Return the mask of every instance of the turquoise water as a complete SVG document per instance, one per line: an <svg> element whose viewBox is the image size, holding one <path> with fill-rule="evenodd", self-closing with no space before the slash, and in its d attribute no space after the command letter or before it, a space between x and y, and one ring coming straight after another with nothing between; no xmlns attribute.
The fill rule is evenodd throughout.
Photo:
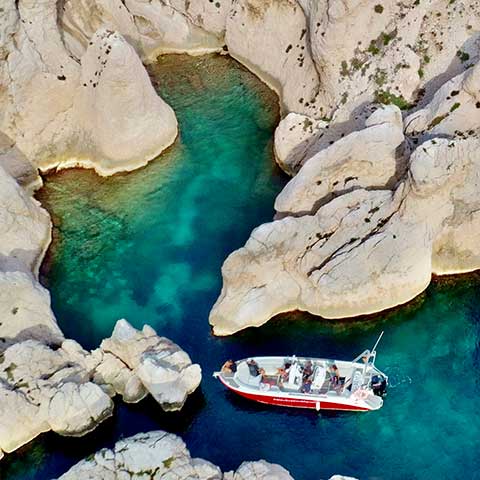
<svg viewBox="0 0 480 480"><path fill-rule="evenodd" d="M95 348L103 337L109 335L117 318L125 317L138 328L146 322L181 345L204 370L203 384L179 414L163 414L151 399L129 407L118 401L115 415L85 439L67 439L47 433L0 463L0 479L48 479L63 473L75 462L104 446L111 446L118 438L153 429L165 429L182 435L193 455L209 459L226 470L236 468L244 460L263 458L286 466L297 480L317 480L338 473L366 479L480 479L479 433L480 381L480 276L437 282L407 307L366 319L331 323L302 314L293 314L225 339L211 336L207 314L221 289L220 267L227 254L244 243L253 227L272 218L273 199L286 180L273 165L271 139L278 112L274 95L234 62L224 57L186 58L165 57L153 72L163 97L174 107L180 121L181 137L173 148L146 168L131 174L102 179L87 171L68 171L49 176L39 197L53 215L56 238L43 269L44 281L52 291L53 307L63 331L89 348ZM224 390L210 375L228 357L241 358L255 354L295 354L351 358L372 345L381 330L385 330L377 362L393 382L381 411L369 413L318 413L269 407L248 402Z"/></svg>

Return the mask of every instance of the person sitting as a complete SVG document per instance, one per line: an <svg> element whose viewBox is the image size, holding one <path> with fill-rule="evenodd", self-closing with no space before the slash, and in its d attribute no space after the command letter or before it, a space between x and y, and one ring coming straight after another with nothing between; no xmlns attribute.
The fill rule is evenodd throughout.
<svg viewBox="0 0 480 480"><path fill-rule="evenodd" d="M226 361L222 367L221 372L228 375L229 374L233 374L237 371L237 367L235 362L231 359L230 359Z"/></svg>
<svg viewBox="0 0 480 480"><path fill-rule="evenodd" d="M311 361L309 360L308 360L305 365L303 371L303 380L304 382L311 378L311 377L313 373L313 366Z"/></svg>
<svg viewBox="0 0 480 480"><path fill-rule="evenodd" d="M278 375L280 376L280 380L283 381L284 381L288 380L289 370L290 372L291 363L289 362L285 362L283 367L278 368L277 371Z"/></svg>
<svg viewBox="0 0 480 480"><path fill-rule="evenodd" d="M338 367L334 364L332 364L329 368L330 379L330 383L332 387L332 388L336 389L339 385L340 377Z"/></svg>
<svg viewBox="0 0 480 480"><path fill-rule="evenodd" d="M247 363L249 370L251 376L257 377L258 375L262 375L262 378L265 374L265 370L262 368L260 368L255 360L251 359Z"/></svg>
<svg viewBox="0 0 480 480"><path fill-rule="evenodd" d="M312 382L311 378L307 378L309 379L305 380L302 386L301 391L303 393L309 393L311 392Z"/></svg>

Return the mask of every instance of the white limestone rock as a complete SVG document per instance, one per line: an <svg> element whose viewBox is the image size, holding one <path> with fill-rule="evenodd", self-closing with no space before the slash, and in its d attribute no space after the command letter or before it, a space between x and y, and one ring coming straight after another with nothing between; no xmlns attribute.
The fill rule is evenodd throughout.
<svg viewBox="0 0 480 480"><path fill-rule="evenodd" d="M60 477L59 480L114 479L122 478L137 479L144 479L146 475L150 478L174 478L180 480L220 480L224 479L241 480L293 480L288 471L279 465L269 463L263 460L243 463L236 472L229 472L224 475L218 467L202 459L192 459L183 441L175 435L160 431L153 431L146 433L141 433L129 438L117 442L113 449L104 449L99 451L90 459L81 461Z"/></svg>
<svg viewBox="0 0 480 480"><path fill-rule="evenodd" d="M148 394L139 377L118 358L114 355L109 353L104 353L102 360L95 370L94 381L102 385L109 385L113 388L115 393L120 394L125 402L130 403L135 403L143 399Z"/></svg>
<svg viewBox="0 0 480 480"><path fill-rule="evenodd" d="M437 136L450 136L470 134L478 131L480 127L480 62L473 67L445 83L435 94L430 102L423 108L413 113L406 118L405 123L408 133L419 137L420 141Z"/></svg>
<svg viewBox="0 0 480 480"><path fill-rule="evenodd" d="M38 3L30 0L19 0L14 40L3 47L10 51L5 63L4 74L0 78L5 93L0 97L0 104L4 107L0 116L0 128L33 163L43 169L57 167L64 168L74 166L94 167L100 174L107 175L140 167L155 157L176 139L177 125L173 111L156 93L136 52L119 33L102 28L94 34L80 64L66 49L57 25L57 10L55 0ZM10 4L9 9L17 8Z"/></svg>
<svg viewBox="0 0 480 480"><path fill-rule="evenodd" d="M116 479L120 471L125 472L132 478L145 478L145 473L150 471L150 475L159 478L166 475L172 478L189 478L193 479L208 478L214 479L214 476L202 477L198 475L192 459L183 441L177 436L160 431L141 433L116 443L115 447L111 450L104 449L97 452L91 460L83 460L60 477L61 480L88 479L100 478L105 479ZM221 478L219 470L216 468L217 478Z"/></svg>
<svg viewBox="0 0 480 480"><path fill-rule="evenodd" d="M9 346L0 356L0 438L0 450L11 452L28 442L41 433L51 430L67 435L79 436L91 431L96 425L112 414L113 403L108 395L98 386L90 382L91 372L87 371L82 364L73 362L67 352L61 348L53 349L38 341L28 340Z"/></svg>
<svg viewBox="0 0 480 480"><path fill-rule="evenodd" d="M177 0L166 2L155 0L147 2L138 0L66 0L60 13L59 24L64 33L64 41L70 52L78 59L82 57L93 34L102 27L117 31L123 35L134 47L144 61L153 61L159 54L172 53L202 54L221 50L223 45L223 33L225 29L225 18L230 6L230 1L222 1L220 8L207 0L199 0L192 2Z"/></svg>
<svg viewBox="0 0 480 480"><path fill-rule="evenodd" d="M51 226L49 214L41 207L39 203L24 191L10 175L0 166L0 271L17 270L24 270L37 272L41 261L51 239ZM15 269L13 263L17 265Z"/></svg>
<svg viewBox="0 0 480 480"><path fill-rule="evenodd" d="M39 408L20 390L8 388L2 384L0 388L0 450L9 453L24 445L42 433L50 430L48 422L38 414Z"/></svg>
<svg viewBox="0 0 480 480"><path fill-rule="evenodd" d="M357 480L356 478L347 476L339 475L334 475L328 480Z"/></svg>
<svg viewBox="0 0 480 480"><path fill-rule="evenodd" d="M95 34L87 51L82 59L82 71L79 90L74 103L74 112L81 126L82 135L87 146L86 151L65 160L65 166L92 164L98 173L107 175L121 171L129 171L144 165L157 156L175 140L177 133L177 124L174 112L158 95L151 85L150 80L135 51L120 35L112 31L101 29Z"/></svg>
<svg viewBox="0 0 480 480"><path fill-rule="evenodd" d="M29 339L35 339L52 344L60 344L64 337L56 322L55 318L50 306L50 296L47 290L40 285L29 273L15 271L11 272L4 272L0 271L0 339L9 344L13 341L19 341Z"/></svg>
<svg viewBox="0 0 480 480"><path fill-rule="evenodd" d="M258 0L239 0L234 3L226 22L226 43L230 55L246 66L279 94L283 111L301 113L313 115L317 113L316 98L319 88L318 74L310 54L307 32L308 28L303 10L295 0L270 1Z"/></svg>
<svg viewBox="0 0 480 480"><path fill-rule="evenodd" d="M181 409L187 398L198 386L201 380L201 370L199 365L192 363L187 353L180 349L180 347L164 337L159 337L151 327L145 326L142 331L137 330L129 324L126 320L122 319L117 322L111 337L102 341L101 348L104 353L109 355L110 362L112 356L118 359L131 370L133 377L117 378L122 386L115 386L118 393L127 394L128 401L134 401L141 398L144 393L142 386L151 394L164 410L168 411ZM118 370L103 364L97 370L106 379L110 379Z"/></svg>
<svg viewBox="0 0 480 480"><path fill-rule="evenodd" d="M226 0L215 2L208 0L197 0L194 2L187 0L172 0L171 3L177 10L182 12L191 22L206 31L215 34L219 39L223 39L225 33L227 16L231 10L234 0Z"/></svg>
<svg viewBox="0 0 480 480"><path fill-rule="evenodd" d="M287 470L279 465L269 463L264 460L253 462L245 462L241 464L237 471L233 473L232 478L234 480L293 480L293 478Z"/></svg>
<svg viewBox="0 0 480 480"><path fill-rule="evenodd" d="M419 146L411 156L408 178L393 192L386 190L356 190L340 196L325 204L313 215L290 217L261 226L254 230L245 247L231 254L222 267L224 282L221 294L211 312L210 321L217 335L227 335L246 327L261 325L278 313L300 309L328 318L339 318L372 313L407 302L425 289L429 284L432 272L438 274L460 272L479 268L480 248L473 240L480 225L477 218L480 165L480 142L478 138L449 140L436 138Z"/></svg>
<svg viewBox="0 0 480 480"><path fill-rule="evenodd" d="M52 343L60 343L63 339L63 335L58 327L50 306L49 292L40 285L35 277L51 238L51 225L48 213L0 166L0 338L7 343L33 338ZM9 164L12 152L5 155Z"/></svg>
<svg viewBox="0 0 480 480"><path fill-rule="evenodd" d="M16 146L14 141L0 131L0 168L2 168L22 186L27 192L31 194L36 190L40 188L43 184L42 180L38 173L38 170Z"/></svg>
<svg viewBox="0 0 480 480"><path fill-rule="evenodd" d="M291 112L282 119L275 131L274 142L275 158L280 167L286 172L291 175L297 173L301 166L309 157L309 150L311 146L317 139L318 132L323 130L328 126L327 122L320 120L318 121L308 116Z"/></svg>
<svg viewBox="0 0 480 480"><path fill-rule="evenodd" d="M66 382L58 386L49 402L46 417L51 428L55 432L65 436L82 436L91 431L100 423L111 415L113 410L113 403L109 396L97 385L91 382L80 384L73 382Z"/></svg>
<svg viewBox="0 0 480 480"><path fill-rule="evenodd" d="M396 151L404 140L402 119L400 110L394 106L387 106L376 111L369 117L363 130L354 132L339 140L329 147L321 151L307 161L296 175L286 186L276 199L275 208L279 213L297 214L314 213L316 208L329 199L332 195L362 187L388 187L394 185L400 164Z"/></svg>

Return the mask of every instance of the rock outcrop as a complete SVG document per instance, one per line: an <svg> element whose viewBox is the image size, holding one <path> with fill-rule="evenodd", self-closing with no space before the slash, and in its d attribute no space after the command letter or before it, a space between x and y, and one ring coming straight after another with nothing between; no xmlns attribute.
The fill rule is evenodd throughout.
<svg viewBox="0 0 480 480"><path fill-rule="evenodd" d="M64 34L64 42L69 52L78 59L82 57L93 34L102 27L117 31L125 37L135 48L144 61L152 61L160 54L181 52L198 55L223 50L226 16L231 6L231 0L213 3L208 0L197 0L193 2L186 0L172 0L168 2L157 0L147 2L140 0L113 1L87 0L65 0L59 13L59 25Z"/></svg>
<svg viewBox="0 0 480 480"><path fill-rule="evenodd" d="M113 403L108 395L98 386L89 381L89 376L83 365L73 361L66 351L61 348L53 349L38 341L28 340L8 347L2 354L0 368L0 449L6 452L11 452L43 432L52 430L64 435L82 435L90 431L104 419L111 415L113 408Z"/></svg>
<svg viewBox="0 0 480 480"><path fill-rule="evenodd" d="M291 214L312 213L332 195L337 195L350 190L362 187L373 187L378 188L394 185L397 174L404 173L401 163L401 156L397 154L397 149L404 141L402 116L398 107L392 105L377 110L366 120L365 129L351 133L313 156L305 163L298 173L287 185L277 198L275 204L276 211L283 214Z"/></svg>
<svg viewBox="0 0 480 480"><path fill-rule="evenodd" d="M3 39L2 49L4 58L0 68L0 130L14 141L17 148L35 165L45 170L55 167L64 168L74 166L92 167L100 174L105 175L134 169L144 165L172 143L177 135L177 123L173 111L156 93L136 52L120 34L102 27L92 35L84 55L78 60L69 53L63 42L62 34L57 25L57 1L40 2L7 0L2 17L8 24L3 26L8 33Z"/></svg>
<svg viewBox="0 0 480 480"><path fill-rule="evenodd" d="M422 131L423 137L412 138L410 143L420 142L408 159L408 170L395 186L381 186L382 181L375 176L368 177L368 168L357 168L356 163L365 159L375 160L377 152L385 163L379 172L393 171L395 151L402 139L401 129L381 122L382 128L394 128L373 147L368 147L370 141L376 138L369 121L366 129L347 136L307 161L277 200L277 208L289 216L257 228L244 247L231 255L223 265L224 286L210 317L216 334L225 335L249 326L261 325L278 313L299 309L329 318L338 318L377 312L406 302L422 292L429 284L432 274L460 273L480 268L480 250L474 239L480 230L477 213L480 200L477 193L480 175L480 141L478 133L478 117L467 125L473 129L466 132L462 131L463 115L453 116L455 137L444 132L445 138L433 137L437 132ZM365 182L349 191L338 191L334 182L344 183L347 172L367 175ZM429 111L439 104L442 90L424 110ZM475 84L477 68L466 74L470 85Z"/></svg>
<svg viewBox="0 0 480 480"><path fill-rule="evenodd" d="M231 55L249 68L279 94L284 111L289 112L307 113L316 111L316 98L319 88L319 77L310 53L305 14L296 0L269 1L259 0L239 0L234 3L226 24L226 44Z"/></svg>
<svg viewBox="0 0 480 480"><path fill-rule="evenodd" d="M59 345L46 345L47 335L41 340L29 340L19 341L7 347L0 355L0 450L11 452L46 431L52 430L62 435L77 436L86 434L111 415L113 408L112 397L120 393L127 402L138 402L150 392L164 410L168 411L181 409L188 395L199 386L201 378L200 366L192 364L187 354L167 338L159 337L151 327L145 326L141 333L124 320L120 320L115 327L112 337L104 341L99 349L88 353L74 340L65 340Z"/></svg>
<svg viewBox="0 0 480 480"><path fill-rule="evenodd" d="M49 215L0 165L0 341L7 345L13 342L30 338L43 339L49 342L57 342L62 340L63 336L50 309L50 298L48 293L38 282L37 277L38 269L51 239L51 225ZM5 153L5 164L15 171L16 159L15 152Z"/></svg>
<svg viewBox="0 0 480 480"><path fill-rule="evenodd" d="M174 113L154 92L139 57L148 62L161 53L175 52L200 53L224 50L249 68L279 93L284 114L304 115L304 132L296 128L286 135L279 132L276 148L280 164L295 173L306 160L343 136L360 129L371 112L369 106L374 101L406 109L434 93L442 83L465 71L478 61L480 18L477 1L450 2L446 5L441 1L395 3L391 0L373 5L367 2L293 0L271 1L245 0L214 2L209 0L187 1L94 0L34 2L30 0L7 0L1 20L0 54L4 60L0 68L0 130L10 137L22 154L41 168L79 165L93 167L102 175L133 169L145 164L173 142L177 129ZM279 125L285 132L297 119Z"/></svg>
<svg viewBox="0 0 480 480"><path fill-rule="evenodd" d="M131 372L125 377L126 382L114 382L116 388L120 387L116 392L124 395L125 400L132 401L131 395L132 385L140 385L146 393L150 393L165 411L181 409L188 395L192 393L199 385L201 380L201 370L198 364L192 364L189 355L167 338L159 337L153 329L147 325L141 331L135 330L126 320L118 320L111 337L103 341L100 348L104 354L104 362L110 363L119 359L124 366L123 370L116 367L110 368L100 365L100 373L103 378L108 378L112 375L121 374L126 369ZM143 395L139 393L133 396L137 400Z"/></svg>
<svg viewBox="0 0 480 480"><path fill-rule="evenodd" d="M236 471L223 473L220 468L205 460L197 458L192 458L183 441L178 437L172 434L160 431L145 432L120 441L116 443L113 449L102 449L89 458L78 463L58 479L61 480L75 480L96 479L113 480L123 475L131 479L149 479L172 478L184 480L293 480L289 472L279 465L269 463L263 460L251 462L244 462ZM349 477L335 475L329 480L356 480Z"/></svg>

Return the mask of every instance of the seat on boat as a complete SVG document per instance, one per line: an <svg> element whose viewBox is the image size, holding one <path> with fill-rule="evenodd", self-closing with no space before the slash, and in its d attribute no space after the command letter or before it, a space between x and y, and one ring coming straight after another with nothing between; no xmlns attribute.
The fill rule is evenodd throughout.
<svg viewBox="0 0 480 480"><path fill-rule="evenodd" d="M248 366L245 361L238 365L234 378L239 381L250 386L258 388L261 382L262 378L261 374L255 377L251 375Z"/></svg>
<svg viewBox="0 0 480 480"><path fill-rule="evenodd" d="M288 382L284 383L284 387L288 389L298 390L302 385L302 372L299 363L294 363L290 368L288 376Z"/></svg>
<svg viewBox="0 0 480 480"><path fill-rule="evenodd" d="M326 369L325 365L321 364L320 364L315 367L313 376L312 385L312 390L317 390L321 389L324 383L326 376L327 369Z"/></svg>
<svg viewBox="0 0 480 480"><path fill-rule="evenodd" d="M352 381L351 392L353 393L361 387L363 383L363 377L362 370L360 369L355 369L352 377Z"/></svg>

